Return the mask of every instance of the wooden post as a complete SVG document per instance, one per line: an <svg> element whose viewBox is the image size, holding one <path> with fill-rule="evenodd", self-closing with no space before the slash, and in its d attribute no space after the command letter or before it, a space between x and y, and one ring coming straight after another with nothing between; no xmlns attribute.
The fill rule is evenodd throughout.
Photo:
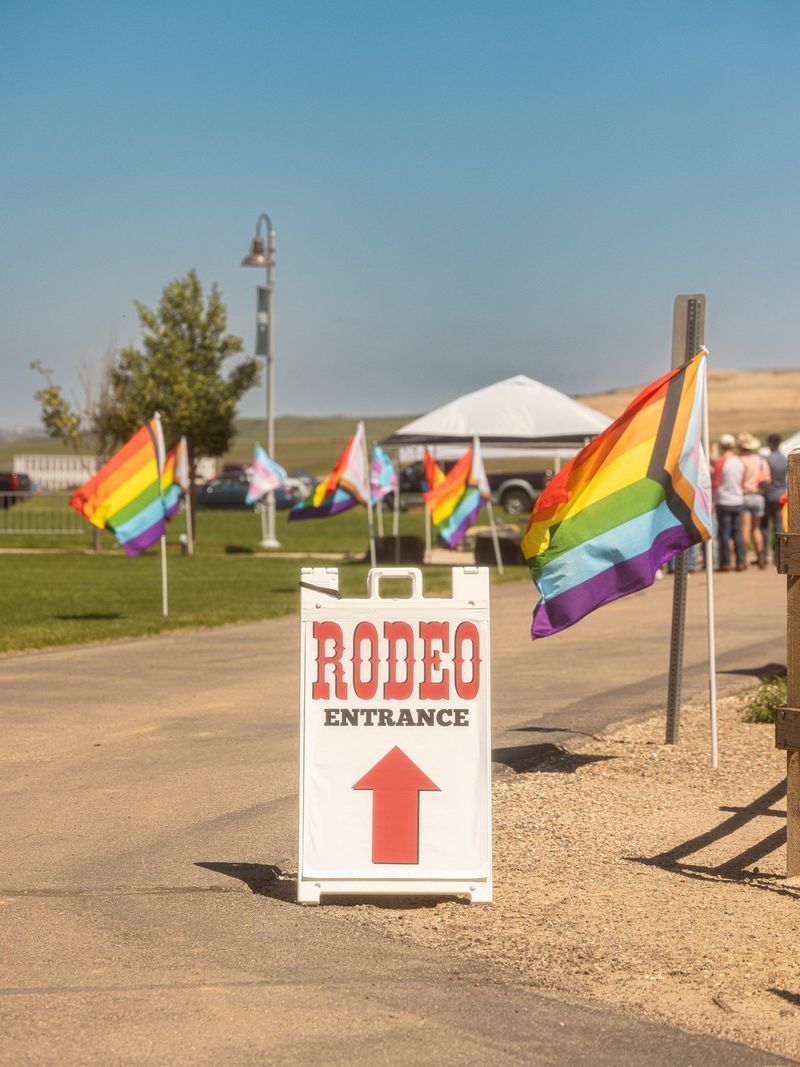
<svg viewBox="0 0 800 1067"><path fill-rule="evenodd" d="M789 708L800 708L800 574L790 574L787 578L787 704ZM800 879L800 750L787 750L787 878ZM788 473L788 529L791 533L800 532L800 450L789 454Z"/></svg>

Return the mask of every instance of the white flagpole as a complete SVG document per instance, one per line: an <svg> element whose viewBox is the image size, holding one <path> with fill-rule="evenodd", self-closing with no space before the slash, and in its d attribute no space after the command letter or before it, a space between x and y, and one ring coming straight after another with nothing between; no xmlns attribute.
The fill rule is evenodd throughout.
<svg viewBox="0 0 800 1067"><path fill-rule="evenodd" d="M186 527L187 533L187 540L188 554L192 557L194 548L194 537L191 504L191 494L190 490L186 490L184 494L185 502Z"/></svg>
<svg viewBox="0 0 800 1067"><path fill-rule="evenodd" d="M711 769L718 769L718 735L715 638L715 618L713 584L713 525L712 535L705 543L707 602L708 651L709 667L709 692L711 747ZM710 444L708 402L708 376L707 365L703 393L703 421L702 438L706 459L710 464ZM708 358L708 350L703 346L703 350Z"/></svg>
<svg viewBox="0 0 800 1067"><path fill-rule="evenodd" d="M424 504L425 518L425 563L431 563L432 545L432 524L431 513L427 503Z"/></svg>
<svg viewBox="0 0 800 1067"><path fill-rule="evenodd" d="M378 536L382 539L384 538L383 500L381 499L376 504ZM370 490L372 486L372 477L371 464L369 470Z"/></svg>
<svg viewBox="0 0 800 1067"><path fill-rule="evenodd" d="M368 526L370 557L371 565L374 569L376 562L375 539L374 534L373 513L371 483L370 476L370 463L365 431L363 421L357 425L361 432L365 465L366 479L366 499L368 518Z"/></svg>
<svg viewBox="0 0 800 1067"><path fill-rule="evenodd" d="M168 617L168 593L167 570L166 539L165 533L160 538L161 552L162 595L162 612L164 617Z"/></svg>
<svg viewBox="0 0 800 1067"><path fill-rule="evenodd" d="M491 525L492 537L493 541L498 572L501 576L504 574L504 570L496 527L492 499L487 500L487 506Z"/></svg>
<svg viewBox="0 0 800 1067"><path fill-rule="evenodd" d="M162 590L162 613L164 617L168 617L168 587L166 541L166 516L164 522L164 532L161 536L160 543ZM158 440L156 444L157 462L159 486L159 493L163 495L161 482L165 458L163 454L164 450L163 431L161 425L160 413L156 411L154 417L158 427Z"/></svg>
<svg viewBox="0 0 800 1067"><path fill-rule="evenodd" d="M393 533L395 548L395 564L399 566L400 560L400 507L401 503L400 496L400 452L398 447L395 454L396 458L395 473L396 471L396 483L394 495L393 524Z"/></svg>

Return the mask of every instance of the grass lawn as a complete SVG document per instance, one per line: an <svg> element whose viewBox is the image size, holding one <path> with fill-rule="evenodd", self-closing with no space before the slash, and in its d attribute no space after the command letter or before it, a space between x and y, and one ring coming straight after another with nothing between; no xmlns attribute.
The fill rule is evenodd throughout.
<svg viewBox="0 0 800 1067"><path fill-rule="evenodd" d="M160 561L157 547L134 559L127 559L110 534L103 532L101 554L91 555L91 527L77 516L82 530L80 536L31 534L0 536L0 549L34 549L38 554L0 553L0 652L149 634L177 628L213 626L231 622L274 617L298 611L298 574L302 565L313 565L315 554L326 552L353 553L355 562L320 560L319 565L340 567L342 590L348 596L365 595L367 566L361 562L368 550L366 510L356 508L329 519L288 522L288 512L277 513L277 534L285 551L302 553L303 558L290 559L260 554L261 523L258 513L244 510L198 512L196 556L189 558L180 554L178 538L185 529L185 515L178 515L168 526L170 616L165 621L161 614ZM425 592L447 593L451 587L448 567L425 567ZM400 534L424 537L424 512L417 509L400 514ZM493 573L493 581L527 578L526 568L509 567L503 579ZM9 509L21 524L25 508L43 506L36 500ZM385 516L385 532L391 532L392 515ZM34 514L26 524L35 529Z"/></svg>
<svg viewBox="0 0 800 1067"><path fill-rule="evenodd" d="M366 553L368 546L366 509L358 507L325 520L288 521L288 511L278 511L276 518L276 534L285 551L308 552L341 552ZM199 512L197 518L197 551L200 556L259 552L261 526L259 514L248 510L208 510ZM0 548L51 549L84 553L92 548L92 529L89 523L67 507L67 496L58 497L58 506L65 515L58 525L73 521L80 534L3 533L0 537ZM0 512L0 523L7 522L9 529L37 529L37 509L47 505L47 498L35 498L30 501L18 504L4 513ZM424 512L420 509L400 513L400 534L424 537ZM179 535L186 530L184 514L179 514L168 526L168 543L177 548ZM103 552L122 554L112 535L103 531L101 539ZM384 517L386 534L392 532L392 514ZM504 511L498 508L497 522L509 521ZM521 519L516 524L525 526Z"/></svg>
<svg viewBox="0 0 800 1067"><path fill-rule="evenodd" d="M297 560L244 555L183 557L171 551L169 561L170 616L165 620L161 613L160 561L157 553L151 551L131 560L119 554L94 556L62 555L0 555L0 652L152 634L179 628L214 626L232 622L277 617L299 610L299 567L314 564L313 559ZM367 565L340 563L340 587L346 596L366 595ZM448 593L451 586L450 567L425 567L424 574L425 593ZM528 574L521 567L506 572L508 580ZM319 566L331 566L330 561L320 561Z"/></svg>

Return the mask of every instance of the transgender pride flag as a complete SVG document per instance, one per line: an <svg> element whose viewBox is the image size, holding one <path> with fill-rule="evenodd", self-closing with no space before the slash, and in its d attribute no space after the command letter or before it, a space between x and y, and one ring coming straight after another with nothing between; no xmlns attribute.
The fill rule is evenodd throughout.
<svg viewBox="0 0 800 1067"><path fill-rule="evenodd" d="M256 443L246 500L247 505L252 504L261 499L268 493L281 487L285 482L288 476L284 468L272 459L260 445Z"/></svg>
<svg viewBox="0 0 800 1067"><path fill-rule="evenodd" d="M387 495L395 490L397 486L397 476L394 466L385 450L380 445L374 444L373 449L370 470L370 481L373 505L381 502Z"/></svg>

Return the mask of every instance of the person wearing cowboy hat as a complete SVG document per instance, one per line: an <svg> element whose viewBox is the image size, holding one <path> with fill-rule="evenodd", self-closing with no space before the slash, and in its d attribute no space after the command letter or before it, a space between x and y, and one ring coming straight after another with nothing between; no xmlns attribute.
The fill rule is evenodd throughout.
<svg viewBox="0 0 800 1067"><path fill-rule="evenodd" d="M745 552L741 534L741 525L743 506L743 493L742 484L744 473L743 461L735 453L735 438L729 434L722 434L719 439L720 454L714 465L712 476L712 486L716 511L718 534L719 558L719 570L724 572L731 571L730 545L733 540L736 560L736 571L746 570Z"/></svg>
<svg viewBox="0 0 800 1067"><path fill-rule="evenodd" d="M759 568L763 570L766 566L765 546L761 523L765 510L764 488L771 480L770 470L765 458L758 454L758 450L761 446L761 441L750 432L741 432L737 438L740 458L744 466L743 487L742 537L746 550L752 539Z"/></svg>

